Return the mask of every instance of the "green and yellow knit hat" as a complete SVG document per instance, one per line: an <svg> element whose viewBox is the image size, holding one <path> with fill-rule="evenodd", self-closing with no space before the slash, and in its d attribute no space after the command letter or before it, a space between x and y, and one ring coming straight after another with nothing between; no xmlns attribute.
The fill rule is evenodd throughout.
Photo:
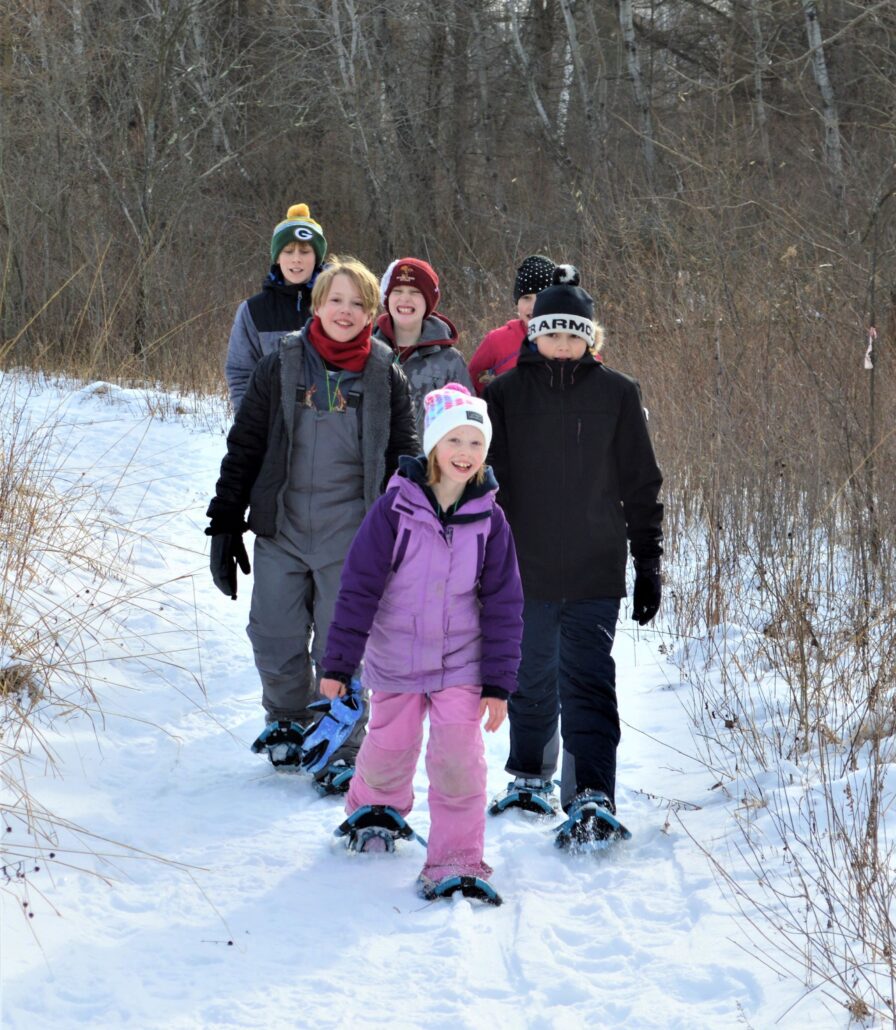
<svg viewBox="0 0 896 1030"><path fill-rule="evenodd" d="M327 252L327 243L320 224L311 218L309 206L303 203L290 206L285 219L274 228L271 244L271 261L275 263L283 249L290 243L301 242L310 244L315 252L317 266L322 264Z"/></svg>

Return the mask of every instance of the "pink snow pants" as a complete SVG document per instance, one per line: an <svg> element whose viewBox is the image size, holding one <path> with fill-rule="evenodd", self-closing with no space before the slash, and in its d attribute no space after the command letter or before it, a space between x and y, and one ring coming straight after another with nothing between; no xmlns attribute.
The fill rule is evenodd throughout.
<svg viewBox="0 0 896 1030"><path fill-rule="evenodd" d="M449 687L429 695L372 691L371 716L357 759L346 802L348 814L364 805L389 805L406 817L413 807L413 779L422 745L424 720L428 711L430 727L426 756L431 824L424 875L438 881L450 875L490 876L492 869L483 862L487 770L479 711L482 691L476 686Z"/></svg>

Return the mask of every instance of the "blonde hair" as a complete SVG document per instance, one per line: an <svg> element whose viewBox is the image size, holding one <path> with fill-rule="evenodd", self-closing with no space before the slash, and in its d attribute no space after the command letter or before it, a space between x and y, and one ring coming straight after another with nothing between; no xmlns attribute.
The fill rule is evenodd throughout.
<svg viewBox="0 0 896 1030"><path fill-rule="evenodd" d="M427 458L427 485L432 486L438 484L441 480L441 470L437 462L434 447L430 452ZM471 482L478 486L483 484L485 480L487 465L483 464L471 480Z"/></svg>
<svg viewBox="0 0 896 1030"><path fill-rule="evenodd" d="M379 282L371 270L357 258L332 256L328 260L325 268L318 276L312 289L311 302L313 313L325 303L336 275L342 274L347 276L357 288L361 296L364 309L370 321L375 317L380 305L380 295Z"/></svg>

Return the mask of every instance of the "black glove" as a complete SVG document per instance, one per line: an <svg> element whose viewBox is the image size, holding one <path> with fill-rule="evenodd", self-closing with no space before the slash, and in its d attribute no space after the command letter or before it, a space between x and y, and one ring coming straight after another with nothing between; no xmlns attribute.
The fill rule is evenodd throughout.
<svg viewBox="0 0 896 1030"><path fill-rule="evenodd" d="M632 610L632 617L640 626L644 626L654 618L659 609L662 593L660 560L656 558L648 561L634 561L635 577Z"/></svg>
<svg viewBox="0 0 896 1030"><path fill-rule="evenodd" d="M210 568L214 582L220 591L235 601L237 597L237 566L246 576L252 571L242 537L243 530L234 531L230 529L216 528L214 523L204 531L212 537L210 552Z"/></svg>

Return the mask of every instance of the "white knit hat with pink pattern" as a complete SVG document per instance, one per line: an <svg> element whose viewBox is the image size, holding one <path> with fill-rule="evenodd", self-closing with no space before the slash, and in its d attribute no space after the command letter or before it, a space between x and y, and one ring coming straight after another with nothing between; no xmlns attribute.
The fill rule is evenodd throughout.
<svg viewBox="0 0 896 1030"><path fill-rule="evenodd" d="M486 452L492 437L492 427L488 414L486 402L482 399L471 395L468 389L460 384L451 382L439 389L428 392L424 398L424 430L423 449L427 457L442 437L455 428L462 425L468 425L481 431L485 439Z"/></svg>

